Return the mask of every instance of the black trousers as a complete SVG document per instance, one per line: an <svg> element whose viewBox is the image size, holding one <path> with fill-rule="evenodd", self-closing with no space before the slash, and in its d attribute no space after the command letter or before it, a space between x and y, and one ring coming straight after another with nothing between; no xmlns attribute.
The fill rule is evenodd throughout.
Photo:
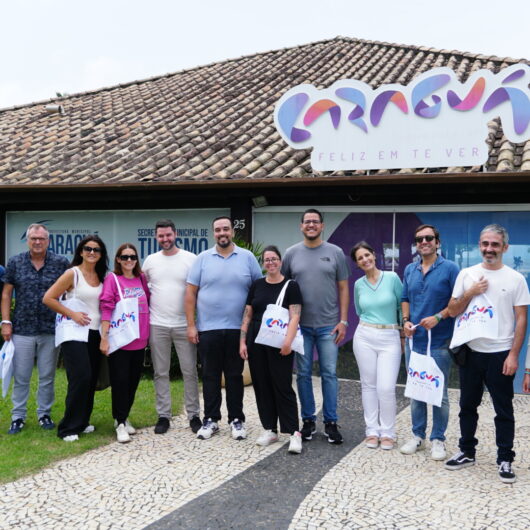
<svg viewBox="0 0 530 530"><path fill-rule="evenodd" d="M244 390L242 374L244 363L239 354L240 329L227 329L225 330L212 330L199 333L199 340L198 349L201 360L202 369L204 407L204 417L218 422L221 418L221 404L222 400L221 387L221 377L223 372L225 377L226 397L229 422L238 419L244 422L245 418L243 411L243 398Z"/></svg>
<svg viewBox="0 0 530 530"><path fill-rule="evenodd" d="M257 406L260 420L264 429L276 430L279 421L281 433L292 434L299 429L297 400L292 384L292 378L294 357L292 353L286 356L281 356L278 349L255 343L255 339L259 331L260 322L252 322L247 344L249 365L256 397Z"/></svg>
<svg viewBox="0 0 530 530"><path fill-rule="evenodd" d="M61 346L62 354L67 376L68 386L65 404L65 414L58 426L58 436L62 438L69 435L79 434L86 428L89 422L93 407L95 390L102 355L99 348L100 344L100 335L98 330L89 330L88 342L70 341L64 342Z"/></svg>
<svg viewBox="0 0 530 530"><path fill-rule="evenodd" d="M124 350L120 349L109 355L108 359L112 401L112 411L113 417L119 424L124 422L128 417L134 401L136 392L141 376L145 350Z"/></svg>
<svg viewBox="0 0 530 530"><path fill-rule="evenodd" d="M513 408L513 384L514 376L506 376L502 374L503 364L509 352L488 353L469 351L465 365L460 367L460 411L459 415L461 435L459 442L460 450L474 456L478 442L475 436L478 422L478 414L477 409L481 402L485 385L490 393L496 415L494 420L496 433L497 457L497 464L503 461L513 462L515 455L513 448L515 422Z"/></svg>

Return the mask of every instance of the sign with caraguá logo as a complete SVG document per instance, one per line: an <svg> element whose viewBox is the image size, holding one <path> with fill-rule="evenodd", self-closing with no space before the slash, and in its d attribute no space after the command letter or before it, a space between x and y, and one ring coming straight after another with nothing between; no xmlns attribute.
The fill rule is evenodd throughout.
<svg viewBox="0 0 530 530"><path fill-rule="evenodd" d="M365 169L387 169L483 165L488 159L488 150L486 140L488 133L488 121L496 117L501 117L504 134L513 143L523 142L530 138L530 88L530 66L517 63L496 73L484 69L474 72L465 83L460 83L455 72L449 68L436 68L419 75L407 87L397 84L383 85L375 89L358 80L339 80L327 89L319 90L312 85L302 84L287 91L277 103L274 115L275 124L283 139L294 149L312 148L311 162L313 169L323 171Z"/></svg>

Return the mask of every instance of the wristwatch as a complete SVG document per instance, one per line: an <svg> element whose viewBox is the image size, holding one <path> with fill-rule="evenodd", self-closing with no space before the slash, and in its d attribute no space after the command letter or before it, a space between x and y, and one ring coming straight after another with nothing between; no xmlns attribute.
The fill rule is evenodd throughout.
<svg viewBox="0 0 530 530"><path fill-rule="evenodd" d="M12 322L8 320L2 320L0 323L0 325L7 324L12 325Z"/></svg>
<svg viewBox="0 0 530 530"><path fill-rule="evenodd" d="M438 313L434 315L437 320L438 324L443 318L443 316L441 312Z"/></svg>
<svg viewBox="0 0 530 530"><path fill-rule="evenodd" d="M402 320L402 327L404 327L405 323L411 320L410 319L409 317L403 317Z"/></svg>
<svg viewBox="0 0 530 530"><path fill-rule="evenodd" d="M344 320L341 320L340 323L347 327L349 326L349 325L348 321Z"/></svg>

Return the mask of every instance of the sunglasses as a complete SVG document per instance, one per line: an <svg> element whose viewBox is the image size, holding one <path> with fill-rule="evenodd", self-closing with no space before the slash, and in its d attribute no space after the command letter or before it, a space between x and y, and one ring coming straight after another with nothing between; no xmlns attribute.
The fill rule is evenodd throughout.
<svg viewBox="0 0 530 530"><path fill-rule="evenodd" d="M120 255L119 258L120 261L136 261L138 260L138 256L136 255Z"/></svg>
<svg viewBox="0 0 530 530"><path fill-rule="evenodd" d="M99 247L93 247L85 245L84 247L83 245L83 251L87 252L88 253L93 253L100 254L102 251L103 250Z"/></svg>
<svg viewBox="0 0 530 530"><path fill-rule="evenodd" d="M425 236L421 236L415 237L415 240L416 244L419 244L423 242L424 240L428 242L431 242L436 239L435 236L431 235L427 235Z"/></svg>

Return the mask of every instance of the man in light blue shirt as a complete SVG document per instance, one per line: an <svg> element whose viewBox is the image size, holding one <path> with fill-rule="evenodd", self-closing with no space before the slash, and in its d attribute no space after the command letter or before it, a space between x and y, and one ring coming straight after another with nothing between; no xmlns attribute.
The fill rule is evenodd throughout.
<svg viewBox="0 0 530 530"><path fill-rule="evenodd" d="M452 334L454 319L449 316L448 306L459 270L457 265L438 254L440 239L438 230L433 225L420 225L415 232L415 242L418 253L421 257L421 262L409 264L404 271L402 299L403 327L405 335L413 338L413 348L416 353L426 354L428 329L431 331L431 354L444 376L445 380L441 407L433 406L433 425L430 438L432 443L431 456L434 460L443 460L447 457L444 443L449 414L449 405L447 389L451 360L448 348ZM427 403L411 399L412 430L413 437L399 449L404 454L413 454L418 450L424 449L425 444L427 417ZM407 367L410 359L410 349L407 341L406 356Z"/></svg>
<svg viewBox="0 0 530 530"><path fill-rule="evenodd" d="M221 418L221 375L225 375L226 396L229 421L233 438L239 440L246 438L243 408L243 361L239 354L240 328L247 295L252 282L262 277L262 271L254 255L247 250L237 247L232 241L234 234L232 223L229 217L220 217L213 220L213 229L216 246L200 254L189 272L185 300L185 308L188 327L188 340L198 346L203 372L204 419L203 425L196 435L200 439L207 439L219 431L218 422Z"/></svg>

